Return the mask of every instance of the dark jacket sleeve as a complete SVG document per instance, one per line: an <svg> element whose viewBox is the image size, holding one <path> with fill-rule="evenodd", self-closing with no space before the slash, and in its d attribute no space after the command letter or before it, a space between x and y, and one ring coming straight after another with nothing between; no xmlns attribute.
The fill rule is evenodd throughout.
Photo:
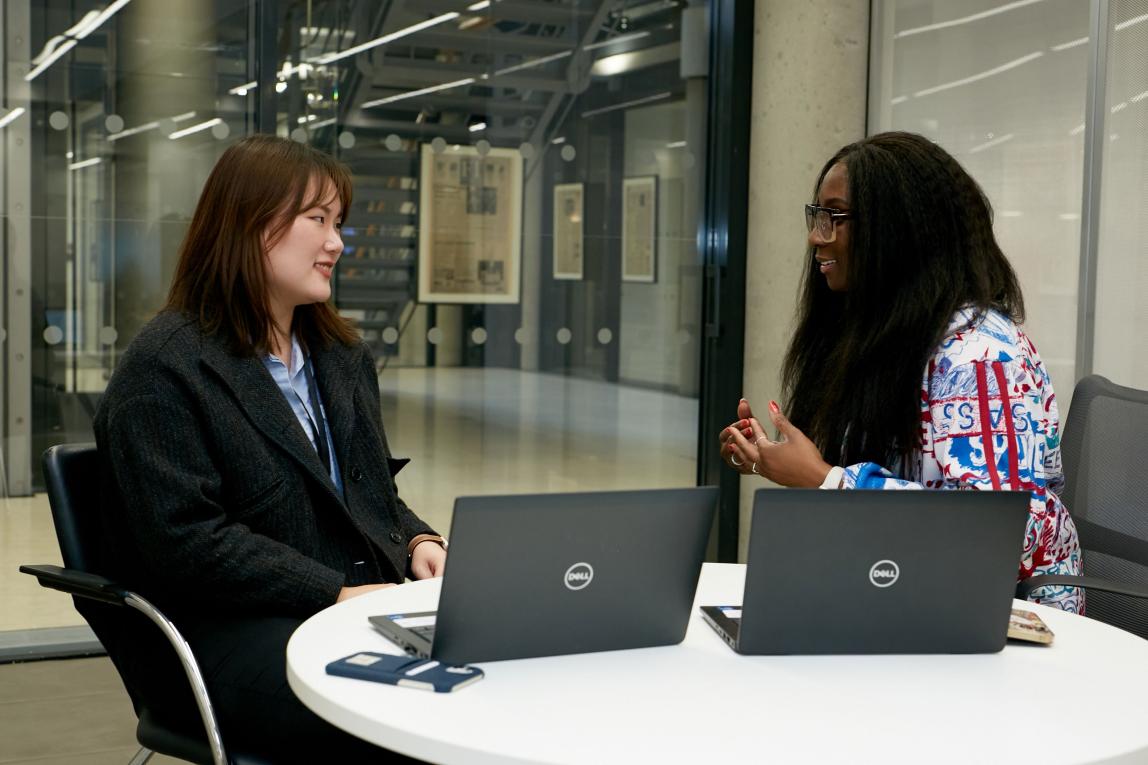
<svg viewBox="0 0 1148 765"><path fill-rule="evenodd" d="M212 454L206 432L191 401L180 401L168 390L162 395L141 394L120 401L108 412L97 435L100 449L117 489L120 517L149 574L158 579L156 588L201 600L208 599L224 607L270 610L278 613L308 615L334 603L345 580L344 574L318 562L287 545L252 531L241 521L245 508L225 508L220 504L221 478L214 460L226 457ZM275 500L273 496L251 498L253 505Z"/></svg>
<svg viewBox="0 0 1148 765"><path fill-rule="evenodd" d="M373 359L369 351L363 353L363 364L361 372L363 386L368 392L369 412L367 413L373 424L377 428L382 442L387 464L381 466L390 473L393 482L398 472L409 460L393 458L387 440L382 420L378 379ZM438 534L433 529L414 513L398 495L396 485L395 490L395 511L400 530L407 542L420 534Z"/></svg>

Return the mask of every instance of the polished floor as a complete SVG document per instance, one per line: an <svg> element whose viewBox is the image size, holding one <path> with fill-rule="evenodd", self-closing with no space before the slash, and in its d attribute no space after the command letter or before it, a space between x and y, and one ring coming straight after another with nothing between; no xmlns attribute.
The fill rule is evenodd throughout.
<svg viewBox="0 0 1148 765"><path fill-rule="evenodd" d="M448 533L453 500L460 495L556 492L694 486L697 400L651 390L582 379L509 370L459 369L403 369L384 373L381 383L384 422L393 455L412 458L397 480L403 500L436 529ZM0 501L0 631L76 625L80 622L67 597L42 590L32 578L16 573L20 563L60 563L46 497L38 495Z"/></svg>
<svg viewBox="0 0 1148 765"><path fill-rule="evenodd" d="M402 498L436 529L448 533L453 500L459 495L636 489L694 485L697 400L656 391L587 380L509 370L457 369L404 369L386 372L381 381L384 421L393 455L412 458L397 480ZM127 763L133 749L134 720L129 702L107 659L72 659L0 666L0 764ZM68 596L40 588L32 578L17 573L19 563L58 563L60 558L45 497L0 499L0 632L81 624Z"/></svg>
<svg viewBox="0 0 1148 765"><path fill-rule="evenodd" d="M135 718L129 700L108 658L88 658L0 665L0 765L125 765L139 748L134 738ZM168 765L182 761L156 755L150 762L154 765Z"/></svg>

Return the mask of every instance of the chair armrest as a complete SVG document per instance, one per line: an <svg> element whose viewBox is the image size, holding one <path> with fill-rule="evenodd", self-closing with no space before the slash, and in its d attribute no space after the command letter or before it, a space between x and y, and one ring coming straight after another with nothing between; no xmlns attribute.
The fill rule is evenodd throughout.
<svg viewBox="0 0 1148 765"><path fill-rule="evenodd" d="M115 605L124 605L124 599L127 593L125 589L113 581L98 575L48 564L39 565L23 565L19 567L20 572L34 576L38 579L41 586L61 591L73 595Z"/></svg>
<svg viewBox="0 0 1148 765"><path fill-rule="evenodd" d="M1093 577L1064 575L1041 575L1028 578L1018 583L1016 593L1017 599L1026 599L1035 589L1049 585L1071 586L1097 590L1134 597L1148 598L1148 586L1111 581Z"/></svg>

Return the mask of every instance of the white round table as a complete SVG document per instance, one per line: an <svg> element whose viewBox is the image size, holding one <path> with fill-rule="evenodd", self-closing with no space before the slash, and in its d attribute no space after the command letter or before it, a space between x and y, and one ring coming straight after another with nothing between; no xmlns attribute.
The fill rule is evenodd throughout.
<svg viewBox="0 0 1148 765"><path fill-rule="evenodd" d="M705 564L685 641L676 646L481 664L486 679L453 694L442 694L326 675L326 663L359 651L401 652L368 625L367 615L435 609L440 580L415 582L349 600L318 613L298 629L287 646L288 681L299 698L317 714L346 731L387 748L434 763L682 763L733 762L965 763L976 762L1027 763L1148 762L1148 641L1100 623L1029 603L1057 635L1052 647L1010 643L1001 653L984 655L742 657L726 646L697 613L696 604L740 604L744 581L744 565Z"/></svg>

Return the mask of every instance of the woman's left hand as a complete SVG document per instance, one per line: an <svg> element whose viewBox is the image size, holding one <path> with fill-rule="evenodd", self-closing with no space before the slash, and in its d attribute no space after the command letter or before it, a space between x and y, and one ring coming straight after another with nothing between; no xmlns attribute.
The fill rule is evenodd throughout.
<svg viewBox="0 0 1148 765"><path fill-rule="evenodd" d="M780 440L774 441L767 436L756 417L748 420L753 440L746 438L737 427L730 427L723 433L722 440L725 444L722 451L728 463L744 474L758 474L782 486L793 487L814 488L821 485L832 466L825 462L815 444L799 429L792 425L780 411L775 402L770 401L770 417L780 436Z"/></svg>
<svg viewBox="0 0 1148 765"><path fill-rule="evenodd" d="M411 573L415 579L424 579L442 576L444 570L447 552L438 542L427 540L416 545L411 555Z"/></svg>

